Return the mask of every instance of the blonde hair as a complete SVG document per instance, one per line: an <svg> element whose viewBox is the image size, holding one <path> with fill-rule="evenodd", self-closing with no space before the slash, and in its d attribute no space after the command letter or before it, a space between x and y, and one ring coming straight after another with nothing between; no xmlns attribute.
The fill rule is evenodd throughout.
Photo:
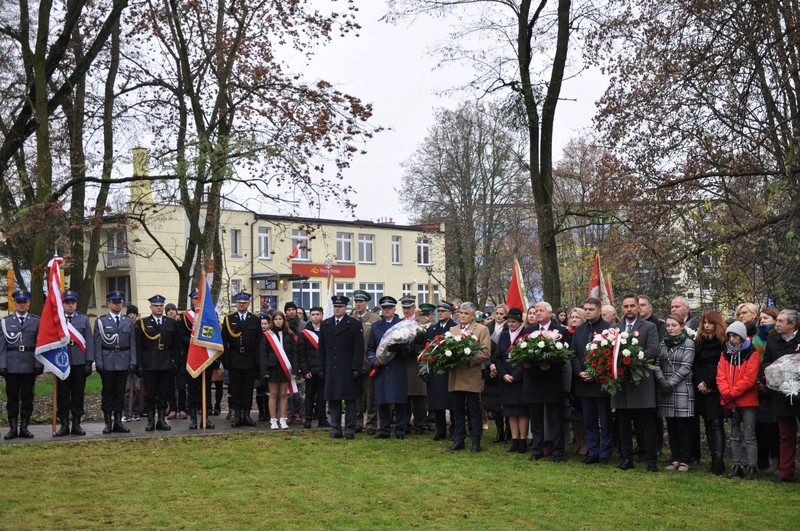
<svg viewBox="0 0 800 531"><path fill-rule="evenodd" d="M756 319L759 315L759 310L757 306L752 303L747 302L737 305L735 311L735 316L738 321L741 309L746 309L753 313Z"/></svg>

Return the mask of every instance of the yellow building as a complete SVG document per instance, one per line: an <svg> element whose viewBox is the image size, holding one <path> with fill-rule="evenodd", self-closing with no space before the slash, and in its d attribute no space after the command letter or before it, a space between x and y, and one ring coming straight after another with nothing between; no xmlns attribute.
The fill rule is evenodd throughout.
<svg viewBox="0 0 800 531"><path fill-rule="evenodd" d="M414 295L420 303L429 301L429 284L434 303L444 297L444 226L404 226L385 221L346 221L261 215L239 210L223 210L220 220L224 264L217 264L215 274L223 276L223 288L217 306L220 311L229 311L232 295L244 290L254 295L253 311L265 310L270 307L282 309L285 302L292 300L306 308L319 305L324 307L328 296L328 273L332 273L335 293L351 296L354 290L363 289L372 295L372 306L382 295ZM95 296L88 310L92 313L104 313L106 293L119 290L126 294L126 300L138 306L142 314L148 314L148 298L157 293L184 309L189 301L178 301L178 273L166 253L182 261L189 232L189 225L181 206L151 204L146 210L146 231L142 224L131 223L108 229L95 283Z"/></svg>

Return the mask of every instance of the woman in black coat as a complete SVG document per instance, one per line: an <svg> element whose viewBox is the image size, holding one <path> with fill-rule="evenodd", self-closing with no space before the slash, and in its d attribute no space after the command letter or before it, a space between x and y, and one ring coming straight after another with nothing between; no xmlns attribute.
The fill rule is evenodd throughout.
<svg viewBox="0 0 800 531"><path fill-rule="evenodd" d="M299 373L296 344L294 337L287 323L284 313L277 310L272 316L268 329L264 334L266 339L262 342L261 361L260 365L262 376L267 380L269 387L269 404L271 429L288 429L286 414L287 408L287 394L290 383ZM279 417L279 412L285 416ZM282 346L283 352L280 352Z"/></svg>
<svg viewBox="0 0 800 531"><path fill-rule="evenodd" d="M721 355L725 349L726 335L725 337L726 326L720 313L716 311L709 311L702 315L695 340L695 354L692 370L692 380L696 389L696 414L703 417L708 444L711 452L712 458L711 472L716 475L721 475L725 469L724 460L725 438L723 409L720 402L720 394L716 383L717 367Z"/></svg>
<svg viewBox="0 0 800 531"><path fill-rule="evenodd" d="M508 417L512 441L509 452L527 453L528 416L528 406L522 401L523 370L522 366L512 366L508 360L508 353L515 341L526 333L522 326L523 319L521 310L511 307L506 318L507 324L498 337L497 343L492 345L492 351L490 370L496 371L499 381L499 391L503 417Z"/></svg>

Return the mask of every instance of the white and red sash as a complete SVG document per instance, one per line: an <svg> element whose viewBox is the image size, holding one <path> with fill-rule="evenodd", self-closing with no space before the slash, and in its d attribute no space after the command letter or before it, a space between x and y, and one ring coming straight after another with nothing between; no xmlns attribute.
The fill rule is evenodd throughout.
<svg viewBox="0 0 800 531"><path fill-rule="evenodd" d="M314 349L318 349L318 334L308 329L304 329L302 332L306 339L313 345Z"/></svg>
<svg viewBox="0 0 800 531"><path fill-rule="evenodd" d="M278 338L275 333L270 330L263 333L271 345L273 351L276 355L284 373L289 382L291 394L299 392L295 381L292 376L292 367L281 341Z"/></svg>
<svg viewBox="0 0 800 531"><path fill-rule="evenodd" d="M192 329L193 329L195 320L196 312L193 310L187 310L183 315L189 323L190 324Z"/></svg>
<svg viewBox="0 0 800 531"><path fill-rule="evenodd" d="M67 326L70 336L76 345L85 353L86 351L86 342L84 337L68 320Z"/></svg>

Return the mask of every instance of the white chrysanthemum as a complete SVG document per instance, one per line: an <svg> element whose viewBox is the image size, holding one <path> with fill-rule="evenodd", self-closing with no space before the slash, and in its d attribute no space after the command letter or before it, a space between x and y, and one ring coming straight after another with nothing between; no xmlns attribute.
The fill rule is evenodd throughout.
<svg viewBox="0 0 800 531"><path fill-rule="evenodd" d="M519 344L519 345L521 349L523 349L527 348L528 344L526 341L524 341Z"/></svg>
<svg viewBox="0 0 800 531"><path fill-rule="evenodd" d="M600 343L601 346L607 346L609 344L607 340L603 339Z"/></svg>
<svg viewBox="0 0 800 531"><path fill-rule="evenodd" d="M540 331L535 331L529 335L531 336L529 337L534 338L538 338L540 335Z"/></svg>
<svg viewBox="0 0 800 531"><path fill-rule="evenodd" d="M638 343L638 339L634 338L631 340L631 344L633 345L637 345Z"/></svg>
<svg viewBox="0 0 800 531"><path fill-rule="evenodd" d="M555 344L556 348L560 350L564 348L564 344L561 342L556 342Z"/></svg>
<svg viewBox="0 0 800 531"><path fill-rule="evenodd" d="M564 347L565 348L569 348L569 343L565 342L563 343Z"/></svg>
<svg viewBox="0 0 800 531"><path fill-rule="evenodd" d="M623 356L628 357L630 357L631 353L631 351L627 349L624 349L622 352Z"/></svg>
<svg viewBox="0 0 800 531"><path fill-rule="evenodd" d="M466 355L470 355L471 353L471 349L467 348L466 349L465 347L464 352Z"/></svg>
<svg viewBox="0 0 800 531"><path fill-rule="evenodd" d="M445 337L452 337L452 333L449 331L448 331L444 333Z"/></svg>
<svg viewBox="0 0 800 531"><path fill-rule="evenodd" d="M474 340L477 341L478 339L476 335L472 334L470 337Z"/></svg>
<svg viewBox="0 0 800 531"><path fill-rule="evenodd" d="M444 353L446 357L451 357L452 355L452 351L450 350L446 350L445 353Z"/></svg>
<svg viewBox="0 0 800 531"><path fill-rule="evenodd" d="M543 341L541 341L537 344L538 348L544 348L545 346L545 342Z"/></svg>
<svg viewBox="0 0 800 531"><path fill-rule="evenodd" d="M644 359L644 353L642 352L641 351L638 355L638 359L640 360Z"/></svg>
<svg viewBox="0 0 800 531"><path fill-rule="evenodd" d="M623 338L620 339L620 344L624 345L627 344L627 339Z"/></svg>

